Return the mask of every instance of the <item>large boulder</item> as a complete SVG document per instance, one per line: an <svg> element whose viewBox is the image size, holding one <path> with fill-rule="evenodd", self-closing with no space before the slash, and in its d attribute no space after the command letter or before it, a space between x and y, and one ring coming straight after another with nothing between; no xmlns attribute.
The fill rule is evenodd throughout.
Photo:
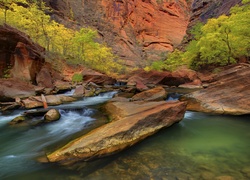
<svg viewBox="0 0 250 180"><path fill-rule="evenodd" d="M250 114L250 90L249 86L250 82L250 64L241 64L224 71L220 73L214 78L214 82L210 84L208 88L185 95L181 99L184 101L188 101L187 109L197 111L220 114L228 114L237 115L246 114Z"/></svg>
<svg viewBox="0 0 250 180"><path fill-rule="evenodd" d="M48 88L52 88L54 87L53 82L53 80L49 69L45 67L43 67L37 75L36 80L36 81L38 85L38 86Z"/></svg>
<svg viewBox="0 0 250 180"><path fill-rule="evenodd" d="M116 81L115 79L106 75L90 69L85 68L82 72L83 80L83 81L87 83L91 82L96 84L99 85L114 85Z"/></svg>
<svg viewBox="0 0 250 180"><path fill-rule="evenodd" d="M54 83L54 85L57 91L62 91L71 90L72 88L72 84L69 82L68 81L56 80Z"/></svg>
<svg viewBox="0 0 250 180"><path fill-rule="evenodd" d="M136 85L138 82L145 85L146 86L163 85L172 86L180 86L178 85L189 83L195 85L201 85L201 82L196 72L190 69L183 67L181 67L181 68L173 72L163 71L165 72L158 72L153 70L151 71L145 71L142 69L137 70L133 72L129 75L128 81L127 85Z"/></svg>
<svg viewBox="0 0 250 180"><path fill-rule="evenodd" d="M59 120L61 116L58 110L56 109L50 109L44 116L44 121L47 122L51 122Z"/></svg>
<svg viewBox="0 0 250 180"><path fill-rule="evenodd" d="M170 126L175 123L180 121L183 117L185 112L185 103L179 102L174 102L168 103L164 101L159 102L113 102L113 105L118 109L124 113L120 116L118 120L113 121L94 130L89 133L70 142L63 147L47 155L47 159L51 162L56 162L60 163L64 165L69 165L78 161L85 161L113 154L123 150L129 147L151 135L163 128ZM111 113L117 113L115 110Z"/></svg>
<svg viewBox="0 0 250 180"><path fill-rule="evenodd" d="M14 101L17 97L21 98L30 97L28 96L33 96L36 94L35 90L35 86L34 86L29 83L25 82L15 79L0 79L0 101Z"/></svg>

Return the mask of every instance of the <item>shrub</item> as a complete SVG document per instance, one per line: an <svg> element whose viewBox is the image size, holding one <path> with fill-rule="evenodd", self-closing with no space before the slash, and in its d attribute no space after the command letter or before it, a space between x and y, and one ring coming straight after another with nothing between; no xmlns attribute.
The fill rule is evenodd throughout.
<svg viewBox="0 0 250 180"><path fill-rule="evenodd" d="M81 73L75 73L72 78L72 82L75 83L82 82L83 81L83 77Z"/></svg>

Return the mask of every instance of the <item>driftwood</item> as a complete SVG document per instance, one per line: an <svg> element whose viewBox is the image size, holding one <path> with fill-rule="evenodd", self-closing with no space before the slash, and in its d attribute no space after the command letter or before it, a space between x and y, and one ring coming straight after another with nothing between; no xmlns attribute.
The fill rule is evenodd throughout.
<svg viewBox="0 0 250 180"><path fill-rule="evenodd" d="M44 109L47 109L48 107L47 101L44 95L42 94L41 93L41 97L43 104Z"/></svg>

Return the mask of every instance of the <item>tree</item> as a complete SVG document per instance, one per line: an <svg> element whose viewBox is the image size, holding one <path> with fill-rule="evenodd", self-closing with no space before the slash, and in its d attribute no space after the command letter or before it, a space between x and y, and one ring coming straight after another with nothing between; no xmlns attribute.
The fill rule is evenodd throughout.
<svg viewBox="0 0 250 180"><path fill-rule="evenodd" d="M184 59L189 57L191 67L197 69L212 65L218 66L222 66L231 64L236 63L238 59L242 56L249 57L250 51L250 34L249 30L250 18L249 20L250 13L250 9L249 0L245 0L243 6L236 6L232 8L229 16L223 15L217 18L213 18L209 20L205 25L200 28L201 33L193 32L195 39L189 44L187 49L183 56Z"/></svg>
<svg viewBox="0 0 250 180"><path fill-rule="evenodd" d="M7 23L7 14L8 10L12 9L11 8L11 5L14 4L19 4L24 6L27 5L27 4L26 0L2 0L0 3L0 8L3 9L4 21L4 23Z"/></svg>
<svg viewBox="0 0 250 180"><path fill-rule="evenodd" d="M93 50L96 48L97 44L97 43L94 42L94 38L96 38L97 34L98 33L94 30L87 28L82 28L80 31L76 32L73 38L72 37L73 48L74 46L74 51L73 51L76 56L78 60L86 63L87 60L86 55L87 57L87 53L91 54L91 50Z"/></svg>
<svg viewBox="0 0 250 180"><path fill-rule="evenodd" d="M61 55L71 60L71 63L82 64L88 65L92 68L103 72L110 73L117 72L121 69L121 65L117 62L117 58L113 55L112 50L105 45L95 42L95 40L97 37L97 31L89 28L83 28L78 31L72 30L74 29L69 29L62 25L52 20L51 20L50 16L45 13L50 11L41 0L27 0L28 4L24 4L25 0L4 0L4 4L0 2L0 12L5 12L0 14L0 19L4 21L13 26L26 33L37 43L46 48L46 50ZM8 19L7 16L7 10L8 12Z"/></svg>

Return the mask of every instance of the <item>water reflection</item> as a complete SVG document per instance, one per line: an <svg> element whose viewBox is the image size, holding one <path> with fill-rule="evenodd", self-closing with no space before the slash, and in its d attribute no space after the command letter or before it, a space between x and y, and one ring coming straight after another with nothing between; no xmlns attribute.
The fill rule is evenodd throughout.
<svg viewBox="0 0 250 180"><path fill-rule="evenodd" d="M100 96L96 98L88 98L76 103L71 104L69 110L60 110L62 117L60 121L44 126L40 126L29 129L24 127L16 128L10 128L7 124L12 118L18 115L18 113L10 116L1 115L0 120L0 140L1 144L0 153L0 175L1 179L64 179L115 180L119 179L130 180L165 179L169 180L184 179L215 179L221 176L225 178L243 179L250 179L250 142L249 144L250 133L249 129L250 125L249 116L218 116L188 111L181 122L169 128L165 129L123 152L113 156L90 162L82 162L70 167L61 167L55 164L40 164L34 160L50 146L59 141L66 140L70 134L81 132L91 124L95 124L97 120L92 116L97 113L95 109L88 107L92 102L94 104L106 101L109 98L105 96ZM82 110L78 109L82 106Z"/></svg>

